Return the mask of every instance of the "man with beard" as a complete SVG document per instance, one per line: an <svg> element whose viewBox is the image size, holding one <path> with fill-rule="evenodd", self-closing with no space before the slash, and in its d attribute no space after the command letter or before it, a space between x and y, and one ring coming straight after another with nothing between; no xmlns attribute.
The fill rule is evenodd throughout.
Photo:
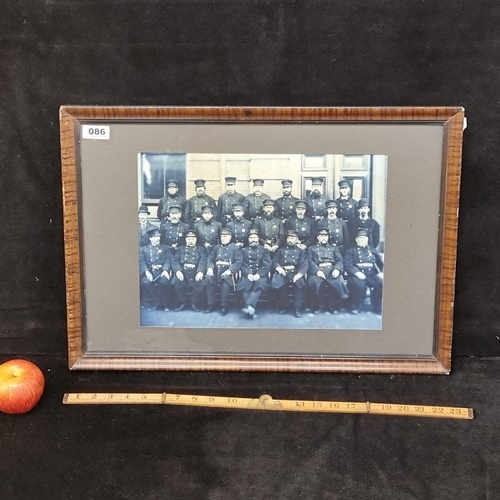
<svg viewBox="0 0 500 500"><path fill-rule="evenodd" d="M369 216L370 210L369 204L367 199L361 198L357 204L357 215L349 224L349 233L355 235L357 230L361 228L367 230L368 240L368 245L376 249L380 242L380 224ZM354 238L351 243L353 246L355 243Z"/></svg>
<svg viewBox="0 0 500 500"><path fill-rule="evenodd" d="M214 207L210 205L206 205L202 207L202 220L194 224L194 231L196 232L198 244L206 248L208 253L219 241L219 238L222 227L220 222L213 220Z"/></svg>
<svg viewBox="0 0 500 500"><path fill-rule="evenodd" d="M201 303L202 294L204 287L204 276L206 271L207 259L205 248L196 245L197 239L195 231L188 230L185 236L185 245L173 252L172 260L172 271L173 275L172 284L180 301L180 305L174 311L181 311L185 309L187 304L187 292L191 289L191 306L193 311L199 311Z"/></svg>
<svg viewBox="0 0 500 500"><path fill-rule="evenodd" d="M297 246L298 240L298 235L296 231L289 231L287 234L287 242L286 246L277 250L273 258L272 268L274 272L271 283L272 288L278 289L279 313L283 314L287 311L289 285L292 284L293 294L293 307L295 317L300 318L301 314L300 310L304 297L304 289L306 285L304 276L307 272L308 266L306 251L302 250Z"/></svg>
<svg viewBox="0 0 500 500"><path fill-rule="evenodd" d="M269 199L264 201L263 208L263 216L255 220L252 228L257 229L260 236L260 244L271 253L274 253L278 249L284 234L283 225L282 221L274 216L275 205L273 201Z"/></svg>
<svg viewBox="0 0 500 500"><path fill-rule="evenodd" d="M297 231L299 241L297 245L300 249L305 250L307 246L313 243L312 238L314 237L315 223L312 219L306 216L307 205L304 200L297 200L295 203L295 214L285 220L284 227L284 233L287 234L292 230ZM280 246L284 245L283 241Z"/></svg>
<svg viewBox="0 0 500 500"><path fill-rule="evenodd" d="M216 204L215 199L206 194L205 180L201 179L194 180L196 195L187 200L184 213L184 221L192 227L194 227L194 224L202 220L202 212L203 206L210 205L215 208Z"/></svg>
<svg viewBox="0 0 500 500"><path fill-rule="evenodd" d="M307 251L309 264L308 273L308 288L311 293L310 295L315 297L314 304L314 312L319 313L326 305L332 313L337 313L340 307L340 299L344 299L348 297L348 291L345 283L343 277L344 268L343 259L338 247L329 243L329 231L325 228L320 228L317 233L317 244L309 247Z"/></svg>
<svg viewBox="0 0 500 500"><path fill-rule="evenodd" d="M338 182L340 194L340 197L336 199L338 206L338 217L348 222L356 217L356 201L351 196L351 185L349 181L345 179Z"/></svg>
<svg viewBox="0 0 500 500"><path fill-rule="evenodd" d="M233 205L236 203L241 203L245 204L245 198L241 193L236 192L235 187L236 177L225 177L226 187L226 192L220 195L217 205L217 217L223 228L227 227L227 223L232 220L233 210Z"/></svg>
<svg viewBox="0 0 500 500"><path fill-rule="evenodd" d="M243 260L241 270L241 278L237 285L237 290L241 292L244 302L244 307L242 311L250 319L254 319L257 303L263 291L268 290L268 274L271 269L271 259L269 251L259 244L259 235L257 229L250 229L248 236L248 247L242 248Z"/></svg>
<svg viewBox="0 0 500 500"><path fill-rule="evenodd" d="M253 182L254 189L254 193L249 194L245 199L246 209L246 218L251 221L254 222L256 218L260 217L262 213L263 204L264 200L271 198L267 194L263 193L264 179L254 179Z"/></svg>
<svg viewBox="0 0 500 500"><path fill-rule="evenodd" d="M231 243L232 233L228 228L222 228L220 238L220 244L215 246L207 258L206 286L207 294L207 306L206 314L215 310L216 285L220 283L220 315L224 316L226 314L229 300L229 293L231 289L236 290L235 277L236 273L240 270L243 257L241 249L236 244Z"/></svg>
<svg viewBox="0 0 500 500"><path fill-rule="evenodd" d="M336 200L328 200L326 203L326 208L327 216L318 222L317 229L326 228L329 233L329 243L335 245L339 248L341 254L344 255L345 251L349 245L349 233L346 221L337 217L338 204Z"/></svg>
<svg viewBox="0 0 500 500"><path fill-rule="evenodd" d="M160 222L167 221L170 213L170 207L175 205L181 207L181 214L184 212L186 203L186 198L178 194L178 182L175 180L168 180L167 183L167 195L161 198L159 202L157 212L157 216Z"/></svg>
<svg viewBox="0 0 500 500"><path fill-rule="evenodd" d="M379 253L368 244L368 233L366 229L359 229L356 233L356 246L349 248L346 252L344 259L344 267L348 274L348 287L352 314L358 314L363 304L364 300L366 287L370 287L371 293L370 297L374 314L381 314L382 307L383 269L383 262Z"/></svg>
<svg viewBox="0 0 500 500"><path fill-rule="evenodd" d="M321 193L323 183L323 179L317 177L312 179L312 188L310 194L307 195L305 199L307 206L307 216L313 220L318 221L324 218L325 210L325 204L327 200L326 196Z"/></svg>
<svg viewBox="0 0 500 500"><path fill-rule="evenodd" d="M244 218L244 205L241 203L235 203L233 206L233 220L227 223L227 228L232 231L233 239L232 241L241 248L247 244L248 238L248 233L252 227L252 223Z"/></svg>
<svg viewBox="0 0 500 500"><path fill-rule="evenodd" d="M152 301L148 310L151 311L157 308L165 311L169 311L168 304L168 290L170 283L171 257L170 249L160 243L160 233L156 227L148 232L150 243L140 248L139 255L141 290L141 295L148 295Z"/></svg>
<svg viewBox="0 0 500 500"><path fill-rule="evenodd" d="M139 245L140 247L148 245L150 243L149 238L148 232L154 229L158 229L156 225L151 224L148 220L148 216L150 213L146 205L141 205L139 208L138 215L139 227L138 231L139 235Z"/></svg>
<svg viewBox="0 0 500 500"><path fill-rule="evenodd" d="M182 210L180 206L172 205L169 212L168 220L163 220L160 227L161 243L171 248L175 249L183 244L184 235L189 228L189 226L180 220L181 218Z"/></svg>
<svg viewBox="0 0 500 500"><path fill-rule="evenodd" d="M296 209L295 203L299 199L291 195L293 180L286 179L281 181L282 187L283 196L275 200L276 210L276 217L282 220L283 222L294 214Z"/></svg>

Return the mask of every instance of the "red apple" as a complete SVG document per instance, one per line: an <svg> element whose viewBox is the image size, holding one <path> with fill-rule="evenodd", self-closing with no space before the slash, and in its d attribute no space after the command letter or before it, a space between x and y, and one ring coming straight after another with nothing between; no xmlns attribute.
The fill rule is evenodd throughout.
<svg viewBox="0 0 500 500"><path fill-rule="evenodd" d="M26 360L18 359L12 359L0 365L0 411L11 414L16 414L25 413L31 410L38 402L43 392L45 383L44 376L41 370L34 364Z"/></svg>

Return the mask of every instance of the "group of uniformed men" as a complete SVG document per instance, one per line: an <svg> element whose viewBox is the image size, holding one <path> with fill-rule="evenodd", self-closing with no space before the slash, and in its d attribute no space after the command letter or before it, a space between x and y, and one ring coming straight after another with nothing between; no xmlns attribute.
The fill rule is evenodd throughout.
<svg viewBox="0 0 500 500"><path fill-rule="evenodd" d="M340 198L329 200L322 193L322 179L314 177L310 194L303 201L292 195L292 180L282 180L283 196L274 201L263 192L264 179L253 179L254 192L246 197L235 191L236 177L226 177L226 190L217 201L206 194L205 180L195 180L196 195L187 200L178 194L178 183L174 180L167 182L167 195L159 201L157 215L160 222L160 228L148 221L149 210L145 204L139 207L139 234L141 295L149 297L149 310L180 311L188 307L188 299L193 310L208 313L216 310L216 292L219 287L220 315L226 315L231 290L240 292L244 303L242 311L247 318L254 319L258 301L263 291L273 292L279 313L284 314L290 309L290 295L293 315L300 318L303 305L315 312L325 311L338 312L344 299L349 312L359 314L369 287L373 313L382 314L383 261L377 249L380 239L380 226L371 216L367 199L352 200L350 181L339 181Z"/></svg>

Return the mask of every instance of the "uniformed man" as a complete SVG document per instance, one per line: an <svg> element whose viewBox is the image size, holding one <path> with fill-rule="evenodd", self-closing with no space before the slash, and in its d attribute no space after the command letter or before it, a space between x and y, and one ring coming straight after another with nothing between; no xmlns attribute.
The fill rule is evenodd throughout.
<svg viewBox="0 0 500 500"><path fill-rule="evenodd" d="M356 201L351 196L351 185L349 181L345 179L341 179L338 183L340 195L336 200L338 204L338 217L346 221L347 222L355 218L356 214Z"/></svg>
<svg viewBox="0 0 500 500"><path fill-rule="evenodd" d="M197 243L207 249L207 252L218 244L221 230L222 228L221 223L213 219L214 215L214 207L210 205L205 205L202 209L202 220L195 223L194 228L197 235Z"/></svg>
<svg viewBox="0 0 500 500"><path fill-rule="evenodd" d="M170 207L174 205L181 207L181 216L184 212L186 203L186 200L184 196L178 194L178 182L175 180L168 180L167 183L167 195L161 198L159 202L157 212L157 216L160 222L166 221L168 219L170 212Z"/></svg>
<svg viewBox="0 0 500 500"><path fill-rule="evenodd" d="M170 285L171 273L171 253L169 248L164 245L160 244L160 233L156 227L148 232L150 242L147 246L142 246L139 251L139 259L141 290L141 295L148 295L151 300L151 304L148 310L151 311L157 308L165 311L169 311L168 304L168 290Z"/></svg>
<svg viewBox="0 0 500 500"><path fill-rule="evenodd" d="M250 229L248 236L248 247L242 248L243 260L241 270L241 278L237 285L237 290L241 292L244 302L244 306L242 312L250 319L254 318L258 300L263 292L269 288L269 282L268 273L270 272L272 263L269 251L259 244L259 235L257 229Z"/></svg>
<svg viewBox="0 0 500 500"><path fill-rule="evenodd" d="M329 243L335 245L339 248L341 254L344 255L345 251L349 245L349 234L347 222L337 217L338 203L336 200L328 200L325 205L327 214L325 218L319 221L317 225L317 229L324 228L328 229L329 235Z"/></svg>
<svg viewBox="0 0 500 500"><path fill-rule="evenodd" d="M297 231L299 241L297 245L300 249L305 250L307 246L313 243L316 223L311 218L306 216L307 205L304 200L297 200L295 203L295 214L284 221L284 233L287 234L292 230ZM284 246L285 242L284 240L280 246Z"/></svg>
<svg viewBox="0 0 500 500"><path fill-rule="evenodd" d="M283 196L275 200L276 210L276 217L282 220L283 222L294 214L296 209L295 203L299 199L291 195L293 182L294 181L287 179L281 181L282 187Z"/></svg>
<svg viewBox="0 0 500 500"><path fill-rule="evenodd" d="M209 205L214 207L215 210L216 204L216 200L206 194L205 180L201 179L194 180L196 195L187 200L184 213L184 221L193 228L195 223L202 220L202 212L203 206Z"/></svg>
<svg viewBox="0 0 500 500"><path fill-rule="evenodd" d="M253 222L256 218L260 217L262 213L263 203L265 199L270 199L270 196L264 193L263 194L264 179L254 179L253 182L254 192L245 197L246 215L247 219Z"/></svg>
<svg viewBox="0 0 500 500"><path fill-rule="evenodd" d="M207 258L206 286L207 294L207 313L215 310L215 305L216 287L220 283L220 313L223 317L227 312L229 297L229 293L231 289L236 290L236 280L235 275L241 268L243 256L240 247L231 242L232 236L231 230L227 228L222 228L220 238L220 244L215 246Z"/></svg>
<svg viewBox="0 0 500 500"><path fill-rule="evenodd" d="M348 290L343 278L344 267L343 258L337 246L329 243L330 234L327 228L320 228L317 232L317 244L309 247L307 251L309 265L308 272L308 287L311 297L314 296L314 312L318 314L325 306L331 313L337 313L340 307L340 299L344 299L348 297Z"/></svg>
<svg viewBox="0 0 500 500"><path fill-rule="evenodd" d="M205 285L204 278L207 266L207 258L205 248L197 245L197 239L196 232L192 230L188 230L185 235L185 244L173 252L171 260L173 277L172 284L179 299L180 303L174 311L181 311L185 309L187 305L187 292L191 290L191 306L194 311L199 311L201 306L202 294Z"/></svg>
<svg viewBox="0 0 500 500"><path fill-rule="evenodd" d="M176 205L172 205L170 208L168 219L164 219L160 225L161 243L171 248L175 249L184 244L184 235L189 228L187 224L181 221L182 210L180 206Z"/></svg>
<svg viewBox="0 0 500 500"><path fill-rule="evenodd" d="M227 227L227 223L232 220L233 214L233 203L241 203L245 204L245 198L241 193L236 192L235 187L236 177L225 177L226 187L226 192L220 195L217 205L217 218L221 223L223 228Z"/></svg>
<svg viewBox="0 0 500 500"><path fill-rule="evenodd" d="M370 207L367 199L361 198L357 204L357 216L349 222L349 233L355 235L357 230L361 228L367 230L368 240L368 245L376 249L380 242L380 226L378 222L370 217ZM351 242L351 246L355 245L354 237Z"/></svg>
<svg viewBox="0 0 500 500"><path fill-rule="evenodd" d="M248 233L252 227L252 223L248 220L244 218L244 203L234 203L233 206L233 219L227 223L227 227L232 231L232 242L241 247L246 246L248 239Z"/></svg>
<svg viewBox="0 0 500 500"><path fill-rule="evenodd" d="M327 200L326 196L322 194L323 182L321 178L316 177L311 180L312 186L310 194L307 195L305 199L307 206L307 216L313 220L318 221L324 218L325 212L325 204Z"/></svg>
<svg viewBox="0 0 500 500"><path fill-rule="evenodd" d="M349 248L346 252L344 259L344 267L348 274L348 286L351 305L351 313L358 314L363 304L367 286L371 291L370 297L374 314L381 314L382 307L383 269L383 262L379 253L368 244L368 233L366 229L359 229L356 233L356 246Z"/></svg>
<svg viewBox="0 0 500 500"><path fill-rule="evenodd" d="M140 247L148 245L150 243L149 238L148 231L154 229L158 229L158 227L148 221L148 216L150 213L146 205L140 205L138 213L139 229L138 227L139 245Z"/></svg>
<svg viewBox="0 0 500 500"><path fill-rule="evenodd" d="M271 283L272 288L277 289L279 294L279 313L283 314L287 311L289 285L292 284L293 294L293 307L295 317L301 317L300 309L304 298L304 289L306 285L304 276L307 272L308 266L306 251L302 250L297 246L298 240L298 235L296 231L289 231L287 234L287 242L286 246L277 250L273 258L272 268L274 272Z"/></svg>
<svg viewBox="0 0 500 500"><path fill-rule="evenodd" d="M260 237L260 244L273 254L278 249L283 238L284 233L282 221L274 216L275 205L271 199L264 200L263 209L263 214L261 218L256 219L253 225L253 228L257 229Z"/></svg>

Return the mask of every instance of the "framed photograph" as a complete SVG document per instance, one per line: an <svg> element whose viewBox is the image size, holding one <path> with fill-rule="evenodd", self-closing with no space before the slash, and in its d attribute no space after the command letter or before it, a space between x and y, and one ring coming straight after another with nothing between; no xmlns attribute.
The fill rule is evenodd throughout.
<svg viewBox="0 0 500 500"><path fill-rule="evenodd" d="M70 369L324 371L446 374L450 372L458 210L464 112L461 107L403 108L105 107L63 106L60 111L69 357Z"/></svg>

